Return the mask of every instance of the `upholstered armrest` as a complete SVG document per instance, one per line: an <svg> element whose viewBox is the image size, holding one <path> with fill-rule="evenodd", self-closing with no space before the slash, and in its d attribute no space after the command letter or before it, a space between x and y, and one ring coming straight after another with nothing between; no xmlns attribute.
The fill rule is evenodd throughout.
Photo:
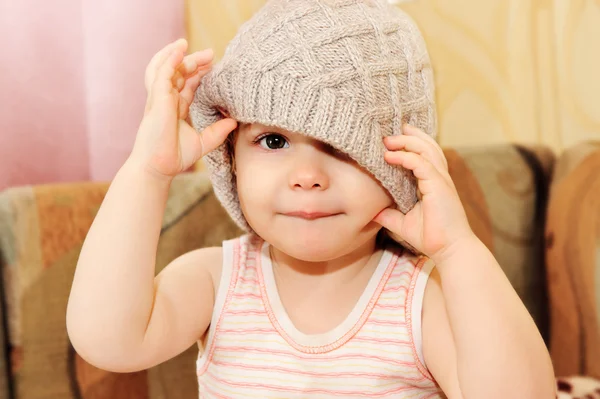
<svg viewBox="0 0 600 399"><path fill-rule="evenodd" d="M108 183L74 183L11 188L0 193L0 249L8 327L9 352L12 360L11 371L16 398L76 398L85 397L136 398L162 397L186 399L197 395L194 364L197 348L193 347L179 357L147 371L129 374L115 374L96 369L85 362L73 350L67 338L65 313L68 296L78 256L85 236L108 188ZM204 173L182 174L173 181L164 218L157 256L157 272L177 256L199 247L218 245L224 240L236 236L239 232L213 195L209 180Z"/></svg>
<svg viewBox="0 0 600 399"><path fill-rule="evenodd" d="M526 147L507 144L503 145L469 148L448 148L444 149L449 165L449 170L467 214L471 227L476 234L493 253L535 321L543 337L548 340L548 310L545 269L543 256L543 237L546 199L550 173L554 160L553 152L544 147Z"/></svg>
<svg viewBox="0 0 600 399"><path fill-rule="evenodd" d="M551 189L546 231L547 249L548 283L551 307L551 322L550 349L557 375L587 375L600 378L600 142L581 144L569 149L562 154L557 163Z"/></svg>

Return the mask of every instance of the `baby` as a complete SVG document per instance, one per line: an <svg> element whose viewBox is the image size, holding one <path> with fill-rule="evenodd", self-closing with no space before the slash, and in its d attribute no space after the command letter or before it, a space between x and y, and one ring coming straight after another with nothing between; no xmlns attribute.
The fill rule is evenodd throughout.
<svg viewBox="0 0 600 399"><path fill-rule="evenodd" d="M432 70L424 42L411 18L382 0L271 0L237 32L222 61L213 67L211 49L187 55L186 40L173 42L154 56L146 70L147 104L132 152L112 183L82 248L68 305L67 324L70 339L78 353L90 363L107 370L127 372L151 368L198 344L197 372L200 398L449 398L458 399L555 398L555 384L551 360L536 326L491 253L471 231L436 137L436 123ZM197 249L176 259L155 277L155 258L165 204L172 179L204 156L216 195L235 222L247 233L218 247Z"/></svg>

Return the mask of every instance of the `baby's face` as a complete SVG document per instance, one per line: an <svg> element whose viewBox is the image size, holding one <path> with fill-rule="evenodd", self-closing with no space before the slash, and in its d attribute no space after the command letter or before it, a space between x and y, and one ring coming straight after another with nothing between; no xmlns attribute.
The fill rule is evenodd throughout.
<svg viewBox="0 0 600 399"><path fill-rule="evenodd" d="M300 134L258 124L241 125L234 144L237 187L242 210L249 224L257 234L276 248L297 259L308 261L322 261L334 259L347 254L370 240L374 240L381 226L371 221L380 211L393 204L392 198L372 176L349 158L323 143Z"/></svg>

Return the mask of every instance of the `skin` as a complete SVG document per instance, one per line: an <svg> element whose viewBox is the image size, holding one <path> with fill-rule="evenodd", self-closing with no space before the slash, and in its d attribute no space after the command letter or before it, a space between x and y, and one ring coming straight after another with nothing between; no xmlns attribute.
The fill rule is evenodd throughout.
<svg viewBox="0 0 600 399"><path fill-rule="evenodd" d="M241 125L235 140L236 177L242 209L252 228L272 245L277 285L284 306L296 327L309 334L328 331L344 319L365 287L381 255L375 239L382 226L430 257L436 264L425 290L422 320L425 364L449 398L553 398L555 394L552 364L535 324L490 252L471 231L439 145L420 130L405 125L404 135L385 139L385 162L414 171L423 199L406 216L395 210L388 194L366 171L328 146L295 133L259 125ZM67 310L67 330L74 347L85 360L100 368L123 373L150 368L179 354L201 339L209 326L221 272L222 248L204 248L182 255L155 276L156 252L165 205L172 178L224 142L238 123L226 118L198 133L187 122L189 105L203 75L210 69L212 51L184 55L188 44L182 39L166 47L154 56L146 71L147 106L130 156L116 175L85 240L77 266ZM288 214L296 211L333 213L331 216L309 220ZM316 311L316 317L304 317Z"/></svg>

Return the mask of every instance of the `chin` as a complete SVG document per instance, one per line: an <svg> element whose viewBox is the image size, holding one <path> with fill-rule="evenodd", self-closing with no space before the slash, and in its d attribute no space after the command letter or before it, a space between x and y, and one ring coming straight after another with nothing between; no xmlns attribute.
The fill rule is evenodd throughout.
<svg viewBox="0 0 600 399"><path fill-rule="evenodd" d="M318 262L329 261L347 255L370 240L375 238L379 228L362 229L351 226L343 226L338 223L334 223L330 225L310 222L302 222L289 226L276 226L255 230L259 236L279 250L296 259L308 262Z"/></svg>

